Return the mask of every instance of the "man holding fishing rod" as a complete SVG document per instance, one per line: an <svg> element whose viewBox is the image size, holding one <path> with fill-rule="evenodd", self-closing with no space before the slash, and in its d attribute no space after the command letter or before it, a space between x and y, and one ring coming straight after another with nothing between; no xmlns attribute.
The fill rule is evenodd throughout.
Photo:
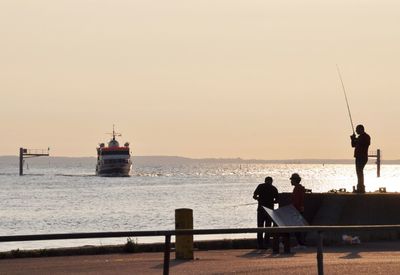
<svg viewBox="0 0 400 275"><path fill-rule="evenodd" d="M360 124L356 126L356 132L359 136L357 138L354 132L350 137L351 139L351 145L354 149L354 153L356 169L357 177L358 181L356 190L353 190L357 193L365 193L364 177L363 170L368 161L368 150L370 143L370 137L365 131L364 126Z"/></svg>
<svg viewBox="0 0 400 275"><path fill-rule="evenodd" d="M272 227L272 220L263 208L263 206L270 209L274 209L274 203L278 203L278 191L276 187L272 185L273 180L272 177L265 177L265 183L259 184L253 194L253 198L258 201L257 216L257 227ZM263 239L263 233L257 233L258 249L266 249L269 245L270 240L270 236L266 232Z"/></svg>
<svg viewBox="0 0 400 275"><path fill-rule="evenodd" d="M350 137L351 139L351 145L354 149L354 153L356 169L357 177L358 181L356 190L353 186L353 192L358 193L365 193L364 177L363 170L368 161L368 150L370 143L370 137L366 132L365 134L364 126L360 124L356 126L356 131L354 131L354 126L351 113L349 104L345 88L341 74L338 65L336 65L338 74L342 85L343 92L345 99L347 107L349 117L353 133ZM355 133L359 136L357 138Z"/></svg>

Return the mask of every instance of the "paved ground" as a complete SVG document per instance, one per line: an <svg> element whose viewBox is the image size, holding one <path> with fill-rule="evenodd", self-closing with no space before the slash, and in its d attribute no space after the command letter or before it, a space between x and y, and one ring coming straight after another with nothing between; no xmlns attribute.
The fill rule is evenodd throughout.
<svg viewBox="0 0 400 275"><path fill-rule="evenodd" d="M301 250L294 250L292 255L271 255L270 251L261 251L244 249L236 250L221 250L195 251L195 261L179 261L173 259L175 255L171 252L170 274L317 274L316 247L311 247ZM118 254L87 256L79 256L40 258L14 259L0 260L0 274L163 274L163 253L138 253L136 254ZM324 247L324 274L400 274L400 242L381 242L349 246L329 247Z"/></svg>

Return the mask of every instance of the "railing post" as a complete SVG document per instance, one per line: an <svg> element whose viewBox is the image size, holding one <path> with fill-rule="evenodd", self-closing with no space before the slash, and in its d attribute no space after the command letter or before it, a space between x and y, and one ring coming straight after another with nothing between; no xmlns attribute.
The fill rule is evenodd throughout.
<svg viewBox="0 0 400 275"><path fill-rule="evenodd" d="M176 259L185 260L194 260L193 245L193 235L177 235L175 241L175 251ZM186 208L175 209L175 230L186 229L193 229L193 210Z"/></svg>
<svg viewBox="0 0 400 275"><path fill-rule="evenodd" d="M377 177L380 177L381 160L381 154L380 149L377 149L377 162L376 160L377 168Z"/></svg>
<svg viewBox="0 0 400 275"><path fill-rule="evenodd" d="M23 168L24 158L23 160L24 149L21 147L19 151L19 175L22 176L23 174Z"/></svg>
<svg viewBox="0 0 400 275"><path fill-rule="evenodd" d="M318 275L322 275L324 274L323 267L323 233L320 231L318 231L318 238L317 255L317 261L318 271Z"/></svg>
<svg viewBox="0 0 400 275"><path fill-rule="evenodd" d="M163 274L164 275L169 275L169 271L170 255L171 239L171 235L165 235L165 244L164 257Z"/></svg>

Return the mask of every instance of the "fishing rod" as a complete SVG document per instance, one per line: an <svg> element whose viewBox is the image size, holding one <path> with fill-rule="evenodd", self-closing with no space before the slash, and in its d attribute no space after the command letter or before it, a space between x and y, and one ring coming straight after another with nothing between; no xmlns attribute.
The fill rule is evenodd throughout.
<svg viewBox="0 0 400 275"><path fill-rule="evenodd" d="M231 205L225 207L232 207L236 208L237 207L246 206L258 204L258 202L253 202L255 203L247 203L243 204Z"/></svg>
<svg viewBox="0 0 400 275"><path fill-rule="evenodd" d="M337 71L341 82L344 95L347 107L348 113L350 120L351 125L353 133L353 135L355 134L355 130L354 129L352 117L351 113L347 96L345 88L343 81L338 65L336 64Z"/></svg>
<svg viewBox="0 0 400 275"><path fill-rule="evenodd" d="M259 203L257 202L253 203L251 203L241 204L236 205L233 207L243 206L254 205Z"/></svg>

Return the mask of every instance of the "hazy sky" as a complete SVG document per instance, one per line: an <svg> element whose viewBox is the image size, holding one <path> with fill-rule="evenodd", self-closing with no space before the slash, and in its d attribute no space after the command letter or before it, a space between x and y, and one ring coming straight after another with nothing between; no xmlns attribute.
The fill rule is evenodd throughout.
<svg viewBox="0 0 400 275"><path fill-rule="evenodd" d="M51 148L51 154L59 156L95 156L97 143L107 141L113 124L123 135L121 142L130 141L134 155L175 155L191 157L234 157L268 159L307 158L352 158L350 140L351 128L335 63L340 67L355 124L362 123L372 138L372 149L381 148L385 159L400 159L400 107L400 2L387 0L338 0L332 1L310 0L297 1L293 0L203 0L199 1L177 0L125 0L46 0L27 1L1 0L0 5L0 85L1 101L0 116L1 134L0 155L16 155L20 146L31 148Z"/></svg>

